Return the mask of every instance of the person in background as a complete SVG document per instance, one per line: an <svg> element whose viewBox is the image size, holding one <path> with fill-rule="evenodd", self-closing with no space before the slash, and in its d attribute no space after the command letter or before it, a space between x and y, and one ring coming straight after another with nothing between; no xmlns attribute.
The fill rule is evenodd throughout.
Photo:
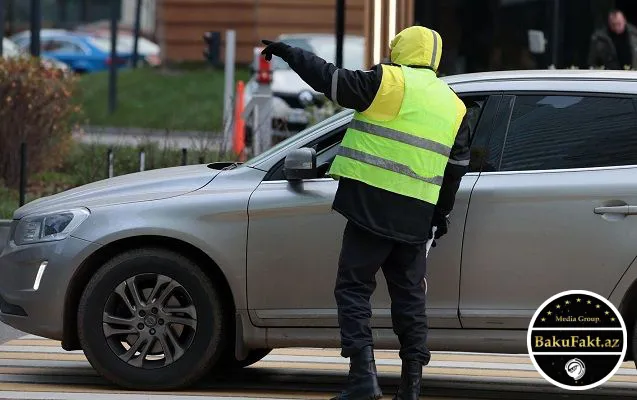
<svg viewBox="0 0 637 400"><path fill-rule="evenodd" d="M618 10L611 10L608 15L608 23L606 27L598 30L592 35L589 53L588 62L589 67L597 68L604 67L605 69L618 70L637 68L637 27L627 22L624 14Z"/></svg>

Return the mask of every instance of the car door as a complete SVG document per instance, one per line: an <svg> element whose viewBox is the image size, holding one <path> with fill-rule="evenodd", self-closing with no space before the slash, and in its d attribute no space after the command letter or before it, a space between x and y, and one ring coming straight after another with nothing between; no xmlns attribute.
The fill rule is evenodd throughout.
<svg viewBox="0 0 637 400"><path fill-rule="evenodd" d="M259 186L252 195L249 204L249 221L247 255L247 282L248 302L253 322L261 326L337 327L338 323L333 292L343 231L346 219L330 208L337 188L337 182L327 177L292 183L284 180L280 163ZM471 190L477 178L477 173L469 173L462 182L451 218L453 222L447 235L432 252L428 273L428 315L431 328L459 328L458 309L459 278L463 228ZM390 328L391 324L391 304L383 274L380 270L377 276L377 288L371 300L373 311L372 326ZM340 127L311 145L318 150L317 163L326 171L337 150L345 129ZM466 99L471 103L474 126L485 106L485 97Z"/></svg>
<svg viewBox="0 0 637 400"><path fill-rule="evenodd" d="M493 135L490 147L493 151L489 162L494 169L482 173L473 191L466 224L460 291L460 318L464 328L527 329L534 311L548 298L562 291L578 289L589 290L607 297L637 254L637 217L627 215L628 206L637 206L637 117L633 98L604 94L541 94L527 93L514 96L505 96L498 126Z"/></svg>
<svg viewBox="0 0 637 400"><path fill-rule="evenodd" d="M52 38L46 40L43 44L43 55L56 59L69 65L73 70L86 69L86 59L87 53L80 44L75 41L63 38Z"/></svg>

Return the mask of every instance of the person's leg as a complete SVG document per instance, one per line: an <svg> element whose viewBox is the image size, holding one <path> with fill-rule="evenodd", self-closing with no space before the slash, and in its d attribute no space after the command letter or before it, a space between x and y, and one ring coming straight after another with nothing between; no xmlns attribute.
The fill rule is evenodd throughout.
<svg viewBox="0 0 637 400"><path fill-rule="evenodd" d="M423 282L426 270L426 253L424 245L414 246L397 244L382 267L387 282L392 304L392 319L394 331L400 340L400 356L402 360L401 382L398 393L394 399L405 400L414 400L419 397L423 365L428 365L430 358L430 352L426 345L428 329L428 323L426 313L426 297Z"/></svg>
<svg viewBox="0 0 637 400"><path fill-rule="evenodd" d="M373 345L371 329L369 323L372 313L370 298L376 287L376 274L391 251L392 243L388 240L370 233L348 221L344 232L334 292L338 311L338 317L341 334L341 355L347 358L369 345Z"/></svg>
<svg viewBox="0 0 637 400"><path fill-rule="evenodd" d="M339 325L341 333L341 355L350 359L350 368L347 389L332 399L351 400L376 399L381 397L382 393L377 383L376 370L373 352L373 339L370 324L372 313L370 298L376 287L375 275L391 250L392 243L385 239L372 234L348 222L344 232L334 293L337 304Z"/></svg>

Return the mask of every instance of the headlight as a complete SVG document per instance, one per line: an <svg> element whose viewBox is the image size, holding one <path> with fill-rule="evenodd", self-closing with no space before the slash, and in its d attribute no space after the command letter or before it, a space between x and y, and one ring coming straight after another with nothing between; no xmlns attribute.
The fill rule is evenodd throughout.
<svg viewBox="0 0 637 400"><path fill-rule="evenodd" d="M64 239L85 220L90 214L87 209L80 208L71 210L58 212L49 214L30 216L25 217L19 221L14 231L13 241L18 245L60 240Z"/></svg>

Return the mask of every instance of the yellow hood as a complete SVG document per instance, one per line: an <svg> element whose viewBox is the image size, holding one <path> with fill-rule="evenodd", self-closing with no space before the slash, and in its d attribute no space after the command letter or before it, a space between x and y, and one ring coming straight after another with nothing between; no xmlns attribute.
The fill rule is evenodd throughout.
<svg viewBox="0 0 637 400"><path fill-rule="evenodd" d="M390 43L391 57L392 63L408 66L417 66L430 67L437 72L442 53L442 39L440 35L433 30L420 26L412 26L401 31Z"/></svg>

